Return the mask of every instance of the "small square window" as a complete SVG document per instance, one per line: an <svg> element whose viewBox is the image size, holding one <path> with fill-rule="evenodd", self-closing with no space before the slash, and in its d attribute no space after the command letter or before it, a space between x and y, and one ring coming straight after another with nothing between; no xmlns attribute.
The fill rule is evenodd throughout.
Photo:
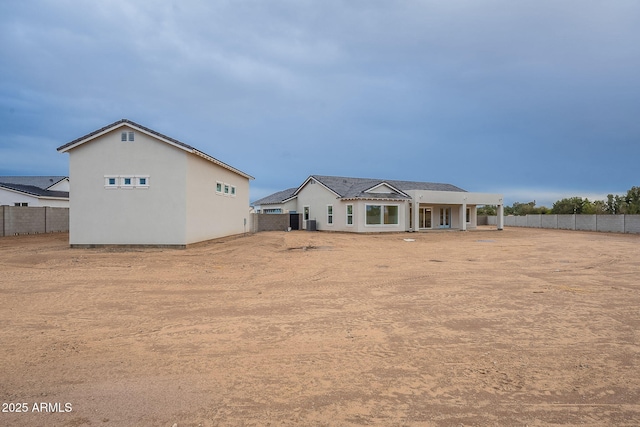
<svg viewBox="0 0 640 427"><path fill-rule="evenodd" d="M135 132L132 131L128 132L128 141L134 141L134 133Z"/></svg>
<svg viewBox="0 0 640 427"><path fill-rule="evenodd" d="M105 176L104 178L104 182L105 188L110 189L117 189L118 185L117 176L112 175L110 176Z"/></svg>
<svg viewBox="0 0 640 427"><path fill-rule="evenodd" d="M127 132L122 132L121 135L121 141L126 142L127 140Z"/></svg>
<svg viewBox="0 0 640 427"><path fill-rule="evenodd" d="M132 182L131 178L124 178L123 181L123 185L131 185L132 183Z"/></svg>
<svg viewBox="0 0 640 427"><path fill-rule="evenodd" d="M147 179L145 178L139 178L139 184L142 185L147 185Z"/></svg>
<svg viewBox="0 0 640 427"><path fill-rule="evenodd" d="M221 194L222 192L222 185L224 185L220 182L216 182L216 192Z"/></svg>

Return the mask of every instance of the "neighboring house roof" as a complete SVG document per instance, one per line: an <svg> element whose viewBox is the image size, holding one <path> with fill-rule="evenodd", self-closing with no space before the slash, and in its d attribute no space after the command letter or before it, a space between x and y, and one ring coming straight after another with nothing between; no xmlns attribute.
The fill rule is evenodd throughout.
<svg viewBox="0 0 640 427"><path fill-rule="evenodd" d="M289 199L291 199L298 187L293 187L295 188L290 188L270 195L255 201L250 205L255 206L273 204L278 204L283 203Z"/></svg>
<svg viewBox="0 0 640 427"><path fill-rule="evenodd" d="M51 178L49 177L0 177L0 187L33 196L40 197L69 199L69 192L48 190L47 188L59 181L52 182L41 178ZM23 184L25 183L39 183L38 185ZM64 179L67 177L50 177L53 178L60 178ZM21 181L24 183L18 183Z"/></svg>
<svg viewBox="0 0 640 427"><path fill-rule="evenodd" d="M51 187L63 180L69 178L65 176L0 176L0 183L13 184L32 186L37 187L41 189L46 189Z"/></svg>
<svg viewBox="0 0 640 427"><path fill-rule="evenodd" d="M467 191L450 184L425 182L390 180L330 176L312 175L294 192L295 196L312 178L342 199L397 199L401 200L410 198L410 196L403 192L411 190L446 191L457 192L465 192ZM383 184L398 192L387 193L383 192L375 192L375 188L379 187Z"/></svg>
<svg viewBox="0 0 640 427"><path fill-rule="evenodd" d="M85 135L57 148L58 152L65 152L114 130L120 127L127 126L152 136L164 142L201 157L242 176L249 179L255 178L187 144L153 130L127 119L121 119L111 124Z"/></svg>

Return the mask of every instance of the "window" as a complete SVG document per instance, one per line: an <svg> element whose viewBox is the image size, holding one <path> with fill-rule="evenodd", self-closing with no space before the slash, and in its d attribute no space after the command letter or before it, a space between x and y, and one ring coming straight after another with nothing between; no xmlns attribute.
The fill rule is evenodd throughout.
<svg viewBox="0 0 640 427"><path fill-rule="evenodd" d="M374 225L381 224L381 206L373 205L366 205L366 225Z"/></svg>
<svg viewBox="0 0 640 427"><path fill-rule="evenodd" d="M116 189L123 188L130 189L137 188L144 189L149 188L149 175L127 175L123 176L117 175L104 175L104 185L106 189Z"/></svg>
<svg viewBox="0 0 640 427"><path fill-rule="evenodd" d="M353 204L352 206L351 204L346 206L346 224L349 225L353 225Z"/></svg>
<svg viewBox="0 0 640 427"><path fill-rule="evenodd" d="M469 223L470 223L470 208L467 208L466 211L466 222Z"/></svg>
<svg viewBox="0 0 640 427"><path fill-rule="evenodd" d="M310 207L308 206L304 206L303 211L303 218L305 221L309 220L310 214Z"/></svg>
<svg viewBox="0 0 640 427"><path fill-rule="evenodd" d="M231 186L231 196L235 197L236 193L236 188L235 186Z"/></svg>
<svg viewBox="0 0 640 427"><path fill-rule="evenodd" d="M21 206L25 207L28 206L28 203L24 202L18 202L14 203L14 206Z"/></svg>
<svg viewBox="0 0 640 427"><path fill-rule="evenodd" d="M138 188L148 188L149 186L149 178L146 174L141 176L139 175L135 177L136 179L135 186Z"/></svg>
<svg viewBox="0 0 640 427"><path fill-rule="evenodd" d="M384 206L384 224L398 224L398 206Z"/></svg>
<svg viewBox="0 0 640 427"><path fill-rule="evenodd" d="M332 225L333 223L333 207L332 205L328 205L327 208L327 223L328 225Z"/></svg>
<svg viewBox="0 0 640 427"><path fill-rule="evenodd" d="M128 134L128 141L134 141L134 133L133 131L129 131Z"/></svg>
<svg viewBox="0 0 640 427"><path fill-rule="evenodd" d="M118 176L116 175L109 175L104 177L105 181L105 188L110 189L117 189L118 187Z"/></svg>
<svg viewBox="0 0 640 427"><path fill-rule="evenodd" d="M127 132L122 132L121 135L121 140L122 142L126 142L127 140Z"/></svg>
<svg viewBox="0 0 640 427"><path fill-rule="evenodd" d="M264 209L263 213L268 214L278 214L282 213L282 209L280 208L275 208L271 209Z"/></svg>
<svg viewBox="0 0 640 427"><path fill-rule="evenodd" d="M230 186L228 184L224 184L224 193L225 195L229 195L230 190Z"/></svg>
<svg viewBox="0 0 640 427"><path fill-rule="evenodd" d="M398 212L398 206L394 205L366 205L366 225L397 225L399 217Z"/></svg>
<svg viewBox="0 0 640 427"><path fill-rule="evenodd" d="M218 181L217 183L216 181L216 193L221 194L222 194L222 189L223 183Z"/></svg>

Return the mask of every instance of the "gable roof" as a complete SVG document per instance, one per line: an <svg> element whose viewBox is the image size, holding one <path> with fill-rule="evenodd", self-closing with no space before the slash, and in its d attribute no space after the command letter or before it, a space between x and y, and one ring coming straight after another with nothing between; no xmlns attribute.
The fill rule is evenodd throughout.
<svg viewBox="0 0 640 427"><path fill-rule="evenodd" d="M132 128L178 148L203 158L211 162L251 180L253 177L193 147L187 144L146 127L125 118L108 125L74 140L57 148L57 151L64 153L78 146L91 141L107 133L124 126Z"/></svg>
<svg viewBox="0 0 640 427"><path fill-rule="evenodd" d="M290 188L270 195L255 201L250 205L254 206L272 204L278 204L283 203L289 199L291 199L298 187L293 187L295 188Z"/></svg>
<svg viewBox="0 0 640 427"><path fill-rule="evenodd" d="M64 176L0 176L0 188L4 188L10 190L37 197L58 198L69 199L69 192L48 190L48 188L67 178Z"/></svg>
<svg viewBox="0 0 640 427"><path fill-rule="evenodd" d="M0 183L33 186L37 187L41 189L46 189L68 178L67 176L0 176Z"/></svg>
<svg viewBox="0 0 640 427"><path fill-rule="evenodd" d="M296 190L295 195L299 192L306 183L313 179L324 186L342 199L378 199L399 200L410 199L410 196L404 191L416 190L466 192L467 191L450 184L412 181L388 180L331 176L312 175ZM367 192L382 184L386 184L386 186L399 191L396 193L383 193Z"/></svg>

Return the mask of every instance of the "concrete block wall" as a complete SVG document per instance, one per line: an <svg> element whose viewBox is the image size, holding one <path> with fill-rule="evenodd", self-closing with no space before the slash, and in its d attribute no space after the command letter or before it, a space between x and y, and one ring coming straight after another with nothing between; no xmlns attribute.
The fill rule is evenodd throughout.
<svg viewBox="0 0 640 427"><path fill-rule="evenodd" d="M596 220L596 215L576 215L575 222L575 229L583 231L597 231Z"/></svg>
<svg viewBox="0 0 640 427"><path fill-rule="evenodd" d="M541 224L542 218L541 220L542 215L540 214L532 214L530 215L526 215L527 223L527 227L537 228L541 228Z"/></svg>
<svg viewBox="0 0 640 427"><path fill-rule="evenodd" d="M541 228L556 229L558 228L558 215L540 215L541 219L540 220Z"/></svg>
<svg viewBox="0 0 640 427"><path fill-rule="evenodd" d="M55 232L65 232L69 231L69 208L46 207L46 233Z"/></svg>
<svg viewBox="0 0 640 427"><path fill-rule="evenodd" d="M597 217L597 231L608 232L625 233L625 215L601 215Z"/></svg>
<svg viewBox="0 0 640 427"><path fill-rule="evenodd" d="M19 234L31 234L53 232L67 232L69 229L69 208L34 207L0 206L0 236L9 236Z"/></svg>
<svg viewBox="0 0 640 427"><path fill-rule="evenodd" d="M536 215L516 216L505 216L504 226L556 229L606 232L625 233L633 233L640 234L640 215L546 215L534 214ZM496 220L496 216L491 216L487 218L488 224L495 224Z"/></svg>
<svg viewBox="0 0 640 427"><path fill-rule="evenodd" d="M557 217L557 228L560 229L575 230L575 215L571 214L571 215L564 214L562 215L553 215Z"/></svg>
<svg viewBox="0 0 640 427"><path fill-rule="evenodd" d="M284 214L261 214L253 213L251 220L251 228L253 233L264 231L285 231L288 229L290 216L288 213Z"/></svg>
<svg viewBox="0 0 640 427"><path fill-rule="evenodd" d="M625 215L624 217L625 231L627 233L636 233L640 234L640 215Z"/></svg>

